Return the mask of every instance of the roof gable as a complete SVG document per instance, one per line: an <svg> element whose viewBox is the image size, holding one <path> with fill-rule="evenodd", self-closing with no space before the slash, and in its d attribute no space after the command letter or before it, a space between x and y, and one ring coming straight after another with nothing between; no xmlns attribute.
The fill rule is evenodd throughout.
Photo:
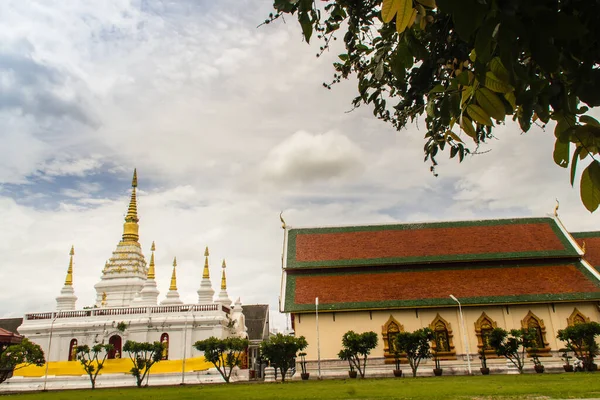
<svg viewBox="0 0 600 400"><path fill-rule="evenodd" d="M439 223L336 227L330 228L311 228L289 229L288 234L286 269L301 269L358 266L372 266L451 262L580 257L579 253L553 218L521 218L513 219L447 222Z"/></svg>
<svg viewBox="0 0 600 400"><path fill-rule="evenodd" d="M585 246L585 253L583 257L587 261L600 272L600 232L579 232L571 234L583 249Z"/></svg>

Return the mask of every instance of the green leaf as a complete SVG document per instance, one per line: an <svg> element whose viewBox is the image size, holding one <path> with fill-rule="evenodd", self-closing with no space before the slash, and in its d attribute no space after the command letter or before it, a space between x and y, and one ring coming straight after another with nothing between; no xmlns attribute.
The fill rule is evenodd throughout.
<svg viewBox="0 0 600 400"><path fill-rule="evenodd" d="M396 29L398 33L402 33L407 27L411 19L413 13L412 0L398 0L399 3L396 18Z"/></svg>
<svg viewBox="0 0 600 400"><path fill-rule="evenodd" d="M485 79L485 87L486 87L495 92L502 93L508 93L513 91L514 89L512 86L500 79L491 71L487 71Z"/></svg>
<svg viewBox="0 0 600 400"><path fill-rule="evenodd" d="M460 119L460 125L464 132L469 136L475 139L476 137L476 132L474 128L471 120L467 117L463 115Z"/></svg>
<svg viewBox="0 0 600 400"><path fill-rule="evenodd" d="M570 143L562 141L558 139L555 141L555 145L553 155L554 161L559 167L567 168L569 163L570 147Z"/></svg>
<svg viewBox="0 0 600 400"><path fill-rule="evenodd" d="M392 21L398 11L400 5L403 0L383 0L381 12L383 22L388 23Z"/></svg>
<svg viewBox="0 0 600 400"><path fill-rule="evenodd" d="M343 61L344 61L344 62L348 60L349 58L348 54L341 54L337 56L339 57L338 58Z"/></svg>
<svg viewBox="0 0 600 400"><path fill-rule="evenodd" d="M583 122L583 123L597 127L600 127L600 123L594 118L590 116L586 115L583 115L579 117L579 122Z"/></svg>
<svg viewBox="0 0 600 400"><path fill-rule="evenodd" d="M509 92L504 94L504 98L505 98L512 108L511 112L514 112L514 110L516 107L516 98L514 92Z"/></svg>
<svg viewBox="0 0 600 400"><path fill-rule="evenodd" d="M491 53L492 41L493 37L492 36L497 24L496 20L486 20L482 25L478 31L476 35L474 50L476 52L478 60L484 64L490 61Z"/></svg>
<svg viewBox="0 0 600 400"><path fill-rule="evenodd" d="M505 68L502 62L499 57L495 57L490 61L489 66L490 70L499 80L508 84L510 79L508 70Z"/></svg>
<svg viewBox="0 0 600 400"><path fill-rule="evenodd" d="M435 109L435 103L432 98L431 100L429 100L426 106L426 112L427 116L434 118L436 116Z"/></svg>
<svg viewBox="0 0 600 400"><path fill-rule="evenodd" d="M492 126L493 124L490 117L480 106L473 104L469 104L467 107L467 112L472 119L477 122L484 125L488 126Z"/></svg>
<svg viewBox="0 0 600 400"><path fill-rule="evenodd" d="M488 115L497 120L503 120L505 116L505 108L503 103L500 99L495 93L490 90L486 88L479 88L475 93L476 100L479 105L485 110Z"/></svg>
<svg viewBox="0 0 600 400"><path fill-rule="evenodd" d="M383 61L382 61L378 63L375 69L374 75L377 80L381 80L383 76L384 72L384 65Z"/></svg>
<svg viewBox="0 0 600 400"><path fill-rule="evenodd" d="M445 91L445 87L443 85L439 84L438 84L432 88L429 92L429 94L439 93L443 93Z"/></svg>
<svg viewBox="0 0 600 400"><path fill-rule="evenodd" d="M580 184L580 193L581 199L584 205L590 212L594 212L600 204L600 185L598 184L600 181L600 163L595 160L583 171Z"/></svg>
<svg viewBox="0 0 600 400"><path fill-rule="evenodd" d="M298 16L298 20L301 26L303 33L305 39L308 44L312 35L313 26L309 16L308 12L300 12Z"/></svg>
<svg viewBox="0 0 600 400"><path fill-rule="evenodd" d="M584 147L578 146L577 146L572 159L571 165L570 182L573 187L574 183L574 182L576 170L576 166L578 161L578 156L581 152L583 148Z"/></svg>

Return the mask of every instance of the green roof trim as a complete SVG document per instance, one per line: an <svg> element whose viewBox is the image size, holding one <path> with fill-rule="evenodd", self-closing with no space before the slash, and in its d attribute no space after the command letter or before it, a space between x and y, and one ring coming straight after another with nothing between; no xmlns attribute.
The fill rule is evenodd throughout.
<svg viewBox="0 0 600 400"><path fill-rule="evenodd" d="M572 236L577 239L580 238L585 238L600 237L600 231L591 231L589 232L577 232L571 233Z"/></svg>
<svg viewBox="0 0 600 400"><path fill-rule="evenodd" d="M600 290L595 292L538 294L474 297L461 297L461 305L479 305L483 304L498 305L520 303L542 303L572 301L591 301L600 300ZM444 306L456 306L455 302L445 295L444 297L434 298L403 300L370 301L362 302L330 303L319 302L319 311L368 310L394 308L414 308ZM284 308L283 312L315 312L315 304L295 304L296 278L306 276L316 276L358 274L372 274L377 273L423 271L428 270L436 270L440 268L416 268L406 269L388 268L375 271L371 270L356 270L346 271L342 273L330 270L316 271L308 273L286 273L286 286ZM474 266L449 267L444 269L467 269L519 267L538 266L549 266L556 265L556 263L529 263L525 265L506 265ZM574 266L589 280L600 289L600 281L580 262L569 263Z"/></svg>
<svg viewBox="0 0 600 400"><path fill-rule="evenodd" d="M471 261L513 260L526 259L553 258L580 257L578 251L561 229L553 218L525 218L442 222L403 224L310 228L291 228L288 233L286 269L304 269L346 267L399 265L415 264L441 263ZM563 246L563 250L549 250L518 252L455 254L436 256L430 255L407 257L361 258L337 260L301 261L296 261L296 239L299 234L321 234L397 230L417 230L437 228L452 228L486 226L494 226L524 224L541 224L548 224Z"/></svg>

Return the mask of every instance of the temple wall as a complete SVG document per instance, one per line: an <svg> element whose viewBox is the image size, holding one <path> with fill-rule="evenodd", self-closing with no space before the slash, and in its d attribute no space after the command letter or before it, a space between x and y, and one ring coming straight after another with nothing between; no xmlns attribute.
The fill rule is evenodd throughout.
<svg viewBox="0 0 600 400"><path fill-rule="evenodd" d="M466 354L460 322L458 307L445 308L360 311L332 312L319 312L319 327L320 355L322 360L337 360L337 354L341 349L341 339L344 333L350 330L360 333L367 331L377 332L379 340L377 348L371 352L371 357L384 357L384 344L382 336L382 328L391 316L402 325L405 331L412 331L429 326L438 314L449 323L454 347L458 357ZM472 359L476 357L478 341L475 330L475 323L484 312L500 327L508 330L521 328L521 322L530 311L542 320L546 333L545 337L552 351L556 351L564 346L556 338L557 330L567 327L567 320L576 308L592 321L600 321L600 312L596 303L565 303L497 306L471 306L463 308L463 312L470 351ZM317 360L317 342L315 314L294 314L296 336L305 336L309 344L306 351L308 360Z"/></svg>

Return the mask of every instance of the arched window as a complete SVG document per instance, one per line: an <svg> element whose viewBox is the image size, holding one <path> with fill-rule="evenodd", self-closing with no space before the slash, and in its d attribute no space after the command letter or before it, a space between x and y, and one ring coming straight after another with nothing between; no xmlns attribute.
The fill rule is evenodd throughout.
<svg viewBox="0 0 600 400"><path fill-rule="evenodd" d="M429 326L434 335L434 340L432 348L433 351L437 352L438 357L442 359L456 359L455 354L455 349L453 343L453 337L451 328L449 323L438 314L437 315Z"/></svg>
<svg viewBox="0 0 600 400"><path fill-rule="evenodd" d="M385 363L394 363L394 348L395 338L399 332L404 332L404 327L396 320L390 315L388 320L382 327L382 333L384 344L384 353Z"/></svg>
<svg viewBox="0 0 600 400"><path fill-rule="evenodd" d="M567 319L568 326L573 326L581 323L585 323L590 322L590 318L587 317L583 314L576 308L574 308L574 310L571 314Z"/></svg>
<svg viewBox="0 0 600 400"><path fill-rule="evenodd" d="M162 355L162 360L168 360L169 348L169 336L167 333L163 333L160 338L160 341L163 346Z"/></svg>
<svg viewBox="0 0 600 400"><path fill-rule="evenodd" d="M116 359L121 358L122 354L122 340L120 336L118 335L114 335L109 338L109 344L113 345L114 348L110 351L109 350L107 359Z"/></svg>
<svg viewBox="0 0 600 400"><path fill-rule="evenodd" d="M78 343L77 339L73 338L70 342L69 348L68 361L75 361L77 360L76 353L77 355L77 350L76 350Z"/></svg>
<svg viewBox="0 0 600 400"><path fill-rule="evenodd" d="M535 339L536 354L539 356L550 356L549 352L550 350L549 344L546 340L546 330L544 325L543 320L538 317L530 311L529 311L525 318L521 322L522 328L527 329L527 328L535 331ZM528 350L528 354L530 354L529 349Z"/></svg>
<svg viewBox="0 0 600 400"><path fill-rule="evenodd" d="M497 328L497 323L493 320L492 320L484 311L475 323L475 331L478 343L477 347L478 353L483 348L485 343L485 349L486 357L494 358L496 355L494 348L490 345L489 340L490 335L493 329Z"/></svg>

